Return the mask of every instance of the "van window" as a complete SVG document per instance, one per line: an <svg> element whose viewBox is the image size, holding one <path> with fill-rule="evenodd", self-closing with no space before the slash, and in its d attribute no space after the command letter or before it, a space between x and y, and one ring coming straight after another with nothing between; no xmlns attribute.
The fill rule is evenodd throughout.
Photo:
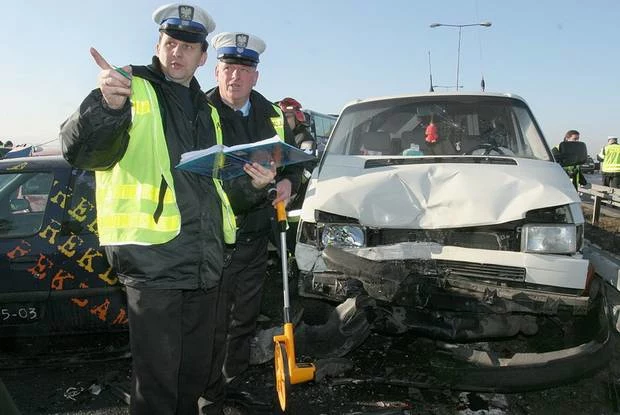
<svg viewBox="0 0 620 415"><path fill-rule="evenodd" d="M332 136L328 154L343 155L375 154L367 150L376 148L379 155L400 156L410 154L406 150L415 149L416 156L440 156L487 155L546 160L552 160L542 135L532 115L522 101L505 97L468 96L447 98L439 96L418 98L397 98L374 101L353 106L344 110Z"/></svg>
<svg viewBox="0 0 620 415"><path fill-rule="evenodd" d="M26 236L35 234L41 229L49 195L53 182L53 174L49 172L34 173L35 172L0 174L0 238L10 238Z"/></svg>

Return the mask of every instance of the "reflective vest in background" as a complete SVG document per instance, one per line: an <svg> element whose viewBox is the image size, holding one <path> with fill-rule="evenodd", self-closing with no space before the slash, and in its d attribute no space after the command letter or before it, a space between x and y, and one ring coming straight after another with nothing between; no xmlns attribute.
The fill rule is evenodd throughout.
<svg viewBox="0 0 620 415"><path fill-rule="evenodd" d="M620 173L620 144L609 144L604 147L603 152L603 160L601 166L601 173Z"/></svg>
<svg viewBox="0 0 620 415"><path fill-rule="evenodd" d="M284 115L279 106L271 104L275 110L278 115L277 117L271 117L270 120L277 134L282 141L285 141L284 124L285 120Z"/></svg>
<svg viewBox="0 0 620 415"><path fill-rule="evenodd" d="M278 117L271 117L270 120L277 134L282 141L285 141L285 135L284 122L286 122L284 114L279 106L280 105L273 105L274 109L278 115ZM290 215L287 219L287 230L288 228L288 222L296 222L299 220L299 216L290 217Z"/></svg>
<svg viewBox="0 0 620 415"><path fill-rule="evenodd" d="M149 81L133 76L132 81L132 125L129 131L130 139L123 158L108 171L96 171L96 199L98 232L101 245L123 245L127 244L150 245L168 242L180 233L181 217L176 198L168 151L156 93ZM224 241L230 244L235 242L236 223L232 208L219 180L213 179L222 206ZM211 106L211 113L218 145L223 141L218 111Z"/></svg>

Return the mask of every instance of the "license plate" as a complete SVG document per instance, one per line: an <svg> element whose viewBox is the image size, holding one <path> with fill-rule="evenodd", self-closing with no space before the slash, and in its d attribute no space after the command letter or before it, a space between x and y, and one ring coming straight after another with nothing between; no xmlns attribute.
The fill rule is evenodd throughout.
<svg viewBox="0 0 620 415"><path fill-rule="evenodd" d="M21 324L39 321L41 312L40 309L37 305L16 303L14 304L0 304L0 324Z"/></svg>

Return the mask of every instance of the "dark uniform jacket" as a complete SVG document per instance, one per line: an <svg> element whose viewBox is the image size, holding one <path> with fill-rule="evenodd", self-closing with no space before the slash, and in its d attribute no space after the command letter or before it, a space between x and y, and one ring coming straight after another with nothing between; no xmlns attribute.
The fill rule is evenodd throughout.
<svg viewBox="0 0 620 415"><path fill-rule="evenodd" d="M157 94L170 160L178 205L181 215L181 230L179 235L167 243L147 246L127 245L105 247L108 258L117 271L122 282L130 286L173 289L211 288L217 285L223 265L223 237L221 203L211 178L173 168L178 164L183 152L206 148L217 143L209 105L195 77L188 88L166 80L160 68L159 60L154 56L152 66L132 66L133 75L150 81ZM60 135L64 158L74 166L88 170L107 170L123 157L129 138L128 132L131 125L131 109L129 101L121 110L113 110L104 105L100 89L91 92L73 115L62 124Z"/></svg>
<svg viewBox="0 0 620 415"><path fill-rule="evenodd" d="M244 117L236 112L222 101L217 87L207 93L208 100L217 108L220 115L224 138L224 144L229 146L254 142L273 137L276 133L270 118L279 116L272 103L256 91L252 91L250 97L251 108L248 116ZM237 218L238 234L238 241L249 242L259 237L266 237L271 231L271 219L274 215L274 209L267 197L267 189L260 190L259 197L252 198L248 193L247 176L238 180L228 181L223 184ZM277 181L286 178L292 182L292 194L299 188L303 167L292 165L278 171ZM295 145L293 133L284 121L285 135L284 139L288 144Z"/></svg>
<svg viewBox="0 0 620 415"><path fill-rule="evenodd" d="M296 147L300 147L301 143L306 142L312 142L313 144L312 150L315 150L316 146L315 139L312 135L308 129L308 126L304 123L297 123L293 131L295 143Z"/></svg>

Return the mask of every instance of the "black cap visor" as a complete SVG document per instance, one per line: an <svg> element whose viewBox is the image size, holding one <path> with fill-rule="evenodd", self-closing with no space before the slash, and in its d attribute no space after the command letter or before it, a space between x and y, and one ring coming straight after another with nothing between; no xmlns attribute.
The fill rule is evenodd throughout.
<svg viewBox="0 0 620 415"><path fill-rule="evenodd" d="M255 61L247 58L244 58L232 55L225 55L217 58L219 60L225 63L234 64L238 64L246 66L255 67L259 64Z"/></svg>
<svg viewBox="0 0 620 415"><path fill-rule="evenodd" d="M207 33L206 31L199 31L192 27L188 26L184 26L164 23L160 27L160 32L163 32L176 39L189 43L202 43L206 41Z"/></svg>

